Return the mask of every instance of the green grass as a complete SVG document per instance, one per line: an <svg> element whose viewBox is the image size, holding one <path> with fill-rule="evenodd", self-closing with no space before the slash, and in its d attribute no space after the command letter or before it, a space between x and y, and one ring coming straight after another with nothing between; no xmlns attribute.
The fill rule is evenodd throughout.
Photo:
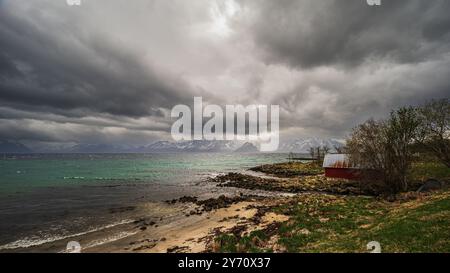
<svg viewBox="0 0 450 273"><path fill-rule="evenodd" d="M369 206L373 199L361 197L349 197L343 202L333 202L325 205L320 203L316 206L310 203L306 204L299 204L289 210L292 216L291 221L284 224L280 231L280 243L286 246L288 252L318 252L321 250L317 246L324 242L330 242L339 236L344 236L363 225L368 224L373 216L379 213L385 213L385 210L381 208L375 209Z"/></svg>
<svg viewBox="0 0 450 273"><path fill-rule="evenodd" d="M392 217L386 217L386 222L380 225L380 229L371 231L367 234L372 237L379 238L380 242L384 247L385 251L392 252L450 252L450 198L447 197L446 199L435 201L413 210L406 210Z"/></svg>
<svg viewBox="0 0 450 273"><path fill-rule="evenodd" d="M375 197L353 196L333 196L321 194L312 194L300 195L272 208L277 213L288 215L290 219L281 225L276 232L277 244L283 246L286 252L368 252L367 243L374 241L380 242L383 252L404 252L408 253L425 252L450 252L450 189L424 194L412 192L399 194L399 201L391 203ZM262 231L254 231L248 235L237 238L233 235L223 235L219 237L221 252L266 252L271 251L271 245L267 242L271 239ZM450 181L450 169L438 162L422 162L414 162L409 176L410 181L419 183L431 178L443 181ZM295 169L295 165L289 166L286 163L285 168Z"/></svg>
<svg viewBox="0 0 450 273"><path fill-rule="evenodd" d="M290 216L290 220L282 224L275 234L279 237L278 244L283 246L287 252L367 252L367 242L376 241L380 242L383 252L450 252L450 192L446 191L410 201L391 203L380 201L374 198L360 197L332 197L314 194L302 199L275 207L273 212L282 213ZM271 252L270 246L263 244L270 239L263 231L255 231L239 239L232 235L222 235L217 238L220 242L220 252Z"/></svg>
<svg viewBox="0 0 450 273"><path fill-rule="evenodd" d="M323 209L334 211L332 215L341 214L343 219L334 218L320 228L326 230L321 234L312 236L307 240L303 239L295 248L287 249L291 251L310 252L366 252L366 244L371 241L379 241L384 252L450 252L450 198L448 194L442 199L429 201L422 205L418 200L410 201L403 204L395 204L385 207L374 203L355 199L346 201L344 205L332 206ZM306 223L304 219L296 224ZM290 238L284 239L291 244ZM319 228L319 224L310 228Z"/></svg>
<svg viewBox="0 0 450 273"><path fill-rule="evenodd" d="M424 181L430 178L439 179L450 180L450 168L447 167L442 163L436 161L422 162L414 162L410 171L409 176L410 180L417 181Z"/></svg>
<svg viewBox="0 0 450 273"><path fill-rule="evenodd" d="M258 246L258 242L262 242L269 239L264 232L260 230L257 230L250 233L249 235L238 238L232 234L223 234L219 236L215 239L216 243L219 247L218 251L224 253L232 253L241 252L256 253L271 252L271 249L265 249Z"/></svg>
<svg viewBox="0 0 450 273"><path fill-rule="evenodd" d="M339 237L323 245L317 250L324 251L345 251L358 252L365 251L365 246L367 242L374 240L380 242L384 252L450 252L450 198L447 194L445 198L428 202L418 207L406 208L400 208L394 212L390 212L374 220L374 226L366 230L356 230L348 235Z"/></svg>
<svg viewBox="0 0 450 273"><path fill-rule="evenodd" d="M215 238L216 244L220 245L218 251L224 253L236 253L237 251L237 245L239 241L234 235L230 234L222 234Z"/></svg>
<svg viewBox="0 0 450 273"><path fill-rule="evenodd" d="M315 175L324 173L324 170L321 165L314 162L302 163L304 162L283 162L285 163L280 163L264 165L252 168L250 170L260 171L269 174L284 177L293 177L301 175Z"/></svg>

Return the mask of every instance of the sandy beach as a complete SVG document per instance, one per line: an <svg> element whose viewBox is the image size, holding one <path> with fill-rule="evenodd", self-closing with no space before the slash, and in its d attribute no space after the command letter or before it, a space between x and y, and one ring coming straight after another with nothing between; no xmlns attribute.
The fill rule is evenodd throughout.
<svg viewBox="0 0 450 273"><path fill-rule="evenodd" d="M214 241L216 234L237 231L247 234L254 230L266 228L275 223L287 221L287 216L270 212L261 214L259 210L288 197L270 197L262 198L242 197L241 199L247 201L236 201L231 198L225 198L224 207L201 213L196 211L202 207L189 202L172 204L162 203L145 204L141 209L151 211L153 215L147 219L142 218L96 231L25 249L17 249L18 252L24 251L29 252L66 252L66 246L69 241L75 241L80 243L82 252L117 252L121 253L132 252L150 252L155 253L178 252L187 252L192 253L217 251ZM154 215L154 211L158 211L160 215Z"/></svg>
<svg viewBox="0 0 450 273"><path fill-rule="evenodd" d="M289 220L287 216L270 212L266 208L287 200L296 194L288 191L280 191L266 190L263 184L251 188L236 185L224 186L224 177L230 174L217 175L212 176L203 183L213 184L218 189L229 189L227 195L219 194L224 191L218 191L215 197L204 199L192 196L188 196L162 202L149 202L130 207L116 208L109 213L133 213L140 217L127 219L114 225L108 226L98 230L90 230L77 235L26 248L18 248L12 251L17 252L67 252L66 247L68 242L75 241L80 244L82 252L151 252L155 253L176 252L212 252L218 250L213 239L219 234L225 233L248 234L252 231L266 228ZM286 182L290 178L281 178L260 172L245 170L241 174L253 178L256 182L271 181Z"/></svg>

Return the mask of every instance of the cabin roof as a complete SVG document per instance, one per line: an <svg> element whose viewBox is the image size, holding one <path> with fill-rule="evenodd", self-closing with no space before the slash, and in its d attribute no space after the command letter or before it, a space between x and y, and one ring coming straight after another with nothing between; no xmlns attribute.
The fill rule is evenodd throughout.
<svg viewBox="0 0 450 273"><path fill-rule="evenodd" d="M350 157L346 154L328 154L324 156L323 167L326 168L357 168L357 167L351 164L349 158Z"/></svg>

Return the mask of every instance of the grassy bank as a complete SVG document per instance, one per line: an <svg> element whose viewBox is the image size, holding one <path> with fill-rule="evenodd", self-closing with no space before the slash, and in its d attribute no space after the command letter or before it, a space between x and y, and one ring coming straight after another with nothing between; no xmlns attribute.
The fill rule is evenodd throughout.
<svg viewBox="0 0 450 273"><path fill-rule="evenodd" d="M431 178L446 181L450 181L450 168L447 168L443 163L431 160L429 161L417 161L413 162L412 167L409 173L409 179L412 181L424 181Z"/></svg>
<svg viewBox="0 0 450 273"><path fill-rule="evenodd" d="M289 216L289 220L274 226L263 228L247 233L222 233L216 237L217 251L226 252L367 252L367 243L371 241L378 241L381 245L383 252L450 252L450 191L445 189L437 192L424 193L408 192L397 195L394 202L389 202L381 197L333 195L316 193L302 194L291 198L281 199L268 208L272 212ZM431 178L448 181L450 177L449 169L437 162L415 162L410 175L410 180L419 183ZM306 167L296 164L294 170L286 172L290 174ZM277 166L265 166L264 169L272 171ZM271 181L279 185L280 181ZM323 178L318 174L318 181ZM284 168L289 165L279 165Z"/></svg>
<svg viewBox="0 0 450 273"><path fill-rule="evenodd" d="M297 197L271 208L274 212L290 216L290 220L281 224L275 231L259 230L243 235L222 234L216 238L220 245L219 250L225 252L270 252L274 251L301 252L367 252L366 244L371 241L379 241L384 252L450 252L450 191L430 195L417 194L413 200L390 203L378 200L372 197L342 197L314 194Z"/></svg>

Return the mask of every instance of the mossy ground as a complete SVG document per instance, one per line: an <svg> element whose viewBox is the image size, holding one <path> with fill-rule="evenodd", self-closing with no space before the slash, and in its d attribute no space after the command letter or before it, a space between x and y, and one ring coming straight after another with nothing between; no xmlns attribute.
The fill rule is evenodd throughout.
<svg viewBox="0 0 450 273"><path fill-rule="evenodd" d="M446 181L450 180L450 168L447 167L442 163L435 161L417 161L413 162L411 170L409 173L409 179L417 181L424 181L431 178L436 179L442 180L446 180Z"/></svg>

